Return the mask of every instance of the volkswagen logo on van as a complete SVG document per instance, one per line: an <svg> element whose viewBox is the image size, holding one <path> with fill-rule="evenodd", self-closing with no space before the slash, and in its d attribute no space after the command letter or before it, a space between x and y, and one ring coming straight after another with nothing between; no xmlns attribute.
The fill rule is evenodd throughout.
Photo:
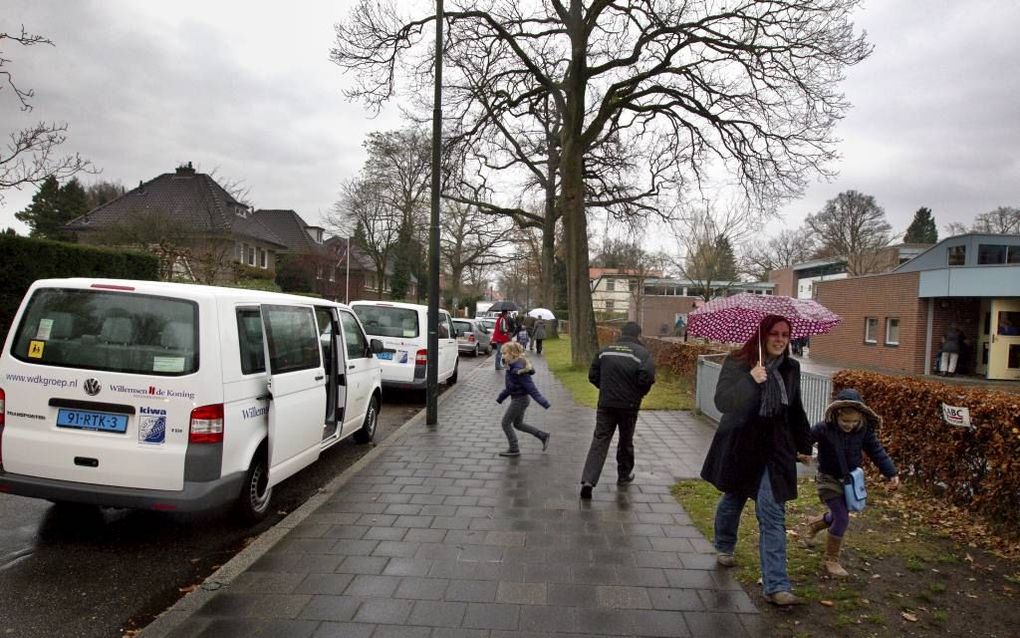
<svg viewBox="0 0 1020 638"><path fill-rule="evenodd" d="M90 396L96 396L100 392L101 388L101 384L97 379L93 378L88 378L84 383L84 389L86 393Z"/></svg>

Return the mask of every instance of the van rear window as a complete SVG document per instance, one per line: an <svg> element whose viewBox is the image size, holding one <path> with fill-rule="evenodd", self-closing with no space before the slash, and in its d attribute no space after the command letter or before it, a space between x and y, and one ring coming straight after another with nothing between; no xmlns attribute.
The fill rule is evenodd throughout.
<svg viewBox="0 0 1020 638"><path fill-rule="evenodd" d="M367 334L375 336L406 338L414 338L419 336L418 312L412 309L387 306L361 305L356 305L352 308L361 321Z"/></svg>
<svg viewBox="0 0 1020 638"><path fill-rule="evenodd" d="M31 296L13 341L11 355L22 361L35 364L158 376L178 376L193 373L198 369L198 309L194 302L155 296L101 290L57 289L39 289Z"/></svg>

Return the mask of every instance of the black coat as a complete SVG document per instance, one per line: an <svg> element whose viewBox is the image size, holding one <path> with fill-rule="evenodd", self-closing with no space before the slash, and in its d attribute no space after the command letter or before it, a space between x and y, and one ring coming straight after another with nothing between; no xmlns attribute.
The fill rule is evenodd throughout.
<svg viewBox="0 0 1020 638"><path fill-rule="evenodd" d="M590 365L588 378L590 382L599 389L598 407L634 410L639 410L642 399L650 390L655 381L655 367L649 352L638 339L622 335L615 343L605 347L597 354Z"/></svg>
<svg viewBox="0 0 1020 638"><path fill-rule="evenodd" d="M776 501L783 502L797 498L796 453L811 454L812 444L809 425L800 397L800 365L788 356L778 369L785 382L789 405L776 417L759 417L762 389L750 375L751 365L729 356L723 363L714 398L716 406L723 414L702 468L701 477L721 491L751 498L756 498L761 476L767 466Z"/></svg>

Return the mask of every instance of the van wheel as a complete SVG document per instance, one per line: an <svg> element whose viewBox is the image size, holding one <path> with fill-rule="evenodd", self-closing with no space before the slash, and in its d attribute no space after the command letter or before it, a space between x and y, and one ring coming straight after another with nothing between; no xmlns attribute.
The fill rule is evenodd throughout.
<svg viewBox="0 0 1020 638"><path fill-rule="evenodd" d="M272 488L268 486L268 471L266 455L260 448L253 459L246 473L244 483L237 502L237 507L242 517L252 523L262 520L268 513L270 506L272 494Z"/></svg>
<svg viewBox="0 0 1020 638"><path fill-rule="evenodd" d="M448 378L447 385L453 385L457 383L459 372L459 361L455 364L455 368L452 375Z"/></svg>
<svg viewBox="0 0 1020 638"><path fill-rule="evenodd" d="M376 431L378 416L378 398L373 397L366 413L364 422L361 428L353 434L354 441L360 444L366 444L372 442Z"/></svg>

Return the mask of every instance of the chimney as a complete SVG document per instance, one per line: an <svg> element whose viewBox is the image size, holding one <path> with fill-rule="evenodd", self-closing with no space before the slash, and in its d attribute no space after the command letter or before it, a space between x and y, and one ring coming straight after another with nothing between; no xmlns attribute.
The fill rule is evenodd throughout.
<svg viewBox="0 0 1020 638"><path fill-rule="evenodd" d="M177 167L175 173L178 176L190 176L195 174L195 171L192 165L192 162L189 161L186 166L182 165Z"/></svg>

